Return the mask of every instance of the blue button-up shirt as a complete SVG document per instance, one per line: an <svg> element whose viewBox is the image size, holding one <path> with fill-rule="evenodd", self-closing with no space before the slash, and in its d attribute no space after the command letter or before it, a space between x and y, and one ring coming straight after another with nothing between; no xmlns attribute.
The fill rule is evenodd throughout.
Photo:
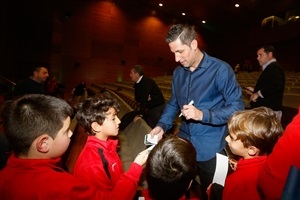
<svg viewBox="0 0 300 200"><path fill-rule="evenodd" d="M187 104L192 100L194 101L194 107L203 111L203 117L202 121L186 120L183 116L180 128L179 136L189 139L196 148L198 161L205 161L212 158L226 146L225 138L228 134L227 127L227 122L229 117L236 111L244 109L244 104L242 100L242 90L236 79L235 75L231 67L225 62L210 56L203 52L204 56L198 67L192 72L187 68L179 66L174 70L172 85L172 95L157 125L163 128L164 132L165 131L172 127L173 120L183 106Z"/></svg>

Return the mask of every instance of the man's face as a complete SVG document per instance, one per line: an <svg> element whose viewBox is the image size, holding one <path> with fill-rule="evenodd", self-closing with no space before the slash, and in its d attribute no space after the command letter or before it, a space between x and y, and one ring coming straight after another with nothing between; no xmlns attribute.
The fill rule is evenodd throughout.
<svg viewBox="0 0 300 200"><path fill-rule="evenodd" d="M39 71L34 71L34 78L40 83L42 83L46 81L46 80L49 76L47 68L43 67L41 67Z"/></svg>
<svg viewBox="0 0 300 200"><path fill-rule="evenodd" d="M133 82L134 80L134 82L139 81L137 80L141 77L140 76L138 73L133 70L135 69L131 69L130 76Z"/></svg>
<svg viewBox="0 0 300 200"><path fill-rule="evenodd" d="M180 62L181 65L185 67L196 67L192 65L195 63L195 58L196 54L197 44L196 40L193 40L190 46L181 43L181 42L179 38L178 38L174 41L169 43L170 50L175 54L175 60L176 62Z"/></svg>
<svg viewBox="0 0 300 200"><path fill-rule="evenodd" d="M266 53L263 48L262 48L258 50L257 53L257 59L260 65L261 66L262 66L272 59L273 59L273 56L271 52L270 53Z"/></svg>

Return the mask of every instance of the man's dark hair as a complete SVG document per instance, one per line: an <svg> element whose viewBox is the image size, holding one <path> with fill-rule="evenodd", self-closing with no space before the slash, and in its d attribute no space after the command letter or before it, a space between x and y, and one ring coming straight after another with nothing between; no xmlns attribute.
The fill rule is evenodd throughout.
<svg viewBox="0 0 300 200"><path fill-rule="evenodd" d="M190 46L191 42L195 39L197 39L197 34L195 31L194 26L178 24L176 24L171 27L167 33L165 40L168 43L174 42L178 37L183 45L184 44Z"/></svg>
<svg viewBox="0 0 300 200"><path fill-rule="evenodd" d="M274 58L275 58L276 55L275 52L276 54L275 49L272 45L264 45L259 48L259 49L263 48L265 52L266 54L267 52L267 54L271 52Z"/></svg>
<svg viewBox="0 0 300 200"><path fill-rule="evenodd" d="M140 65L136 65L132 67L133 70L141 76L145 75L144 74L143 67Z"/></svg>

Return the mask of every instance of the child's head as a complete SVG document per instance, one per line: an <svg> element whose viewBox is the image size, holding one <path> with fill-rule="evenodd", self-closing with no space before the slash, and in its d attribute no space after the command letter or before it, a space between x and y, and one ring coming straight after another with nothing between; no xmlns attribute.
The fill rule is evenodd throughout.
<svg viewBox="0 0 300 200"><path fill-rule="evenodd" d="M169 136L159 141L158 143L149 154L146 164L145 172L146 180L148 185L149 193L150 197L157 200L162 199L178 199L183 196L185 192L189 189L189 187L196 175L197 164L196 159L196 152L194 146L188 140L175 136Z"/></svg>
<svg viewBox="0 0 300 200"><path fill-rule="evenodd" d="M251 110L247 110L239 111L233 114L229 120L228 123L229 134L226 139L232 152L237 155L244 157L260 156L261 155L270 154L274 146L282 134L283 130L281 124L276 115L271 109L264 107L259 107Z"/></svg>
<svg viewBox="0 0 300 200"><path fill-rule="evenodd" d="M26 95L13 101L6 102L2 115L4 132L9 142L13 149L14 153L17 157L30 157L33 150L36 151L35 157L53 158L61 156L65 151L69 145L70 139L72 133L69 129L70 120L73 110L68 103L61 99L55 97L36 94L29 95ZM64 133L64 137L60 135ZM58 145L54 147L50 145Z"/></svg>
<svg viewBox="0 0 300 200"><path fill-rule="evenodd" d="M120 105L117 100L111 97L109 93L101 93L96 96L91 97L87 99L83 102L78 105L78 110L76 116L76 118L78 121L89 135L96 135L99 133L103 134L107 136L114 136L118 134L118 129L120 122L119 117L118 119L117 114L120 109Z"/></svg>

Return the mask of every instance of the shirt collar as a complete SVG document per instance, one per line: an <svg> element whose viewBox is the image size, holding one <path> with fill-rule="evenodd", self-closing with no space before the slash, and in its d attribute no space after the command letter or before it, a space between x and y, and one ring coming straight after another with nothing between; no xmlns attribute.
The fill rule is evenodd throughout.
<svg viewBox="0 0 300 200"><path fill-rule="evenodd" d="M137 81L136 83L139 83L143 77L143 74Z"/></svg>
<svg viewBox="0 0 300 200"><path fill-rule="evenodd" d="M274 58L270 60L268 62L262 66L262 70L266 70L265 69L270 63L275 62L276 62L276 59Z"/></svg>

